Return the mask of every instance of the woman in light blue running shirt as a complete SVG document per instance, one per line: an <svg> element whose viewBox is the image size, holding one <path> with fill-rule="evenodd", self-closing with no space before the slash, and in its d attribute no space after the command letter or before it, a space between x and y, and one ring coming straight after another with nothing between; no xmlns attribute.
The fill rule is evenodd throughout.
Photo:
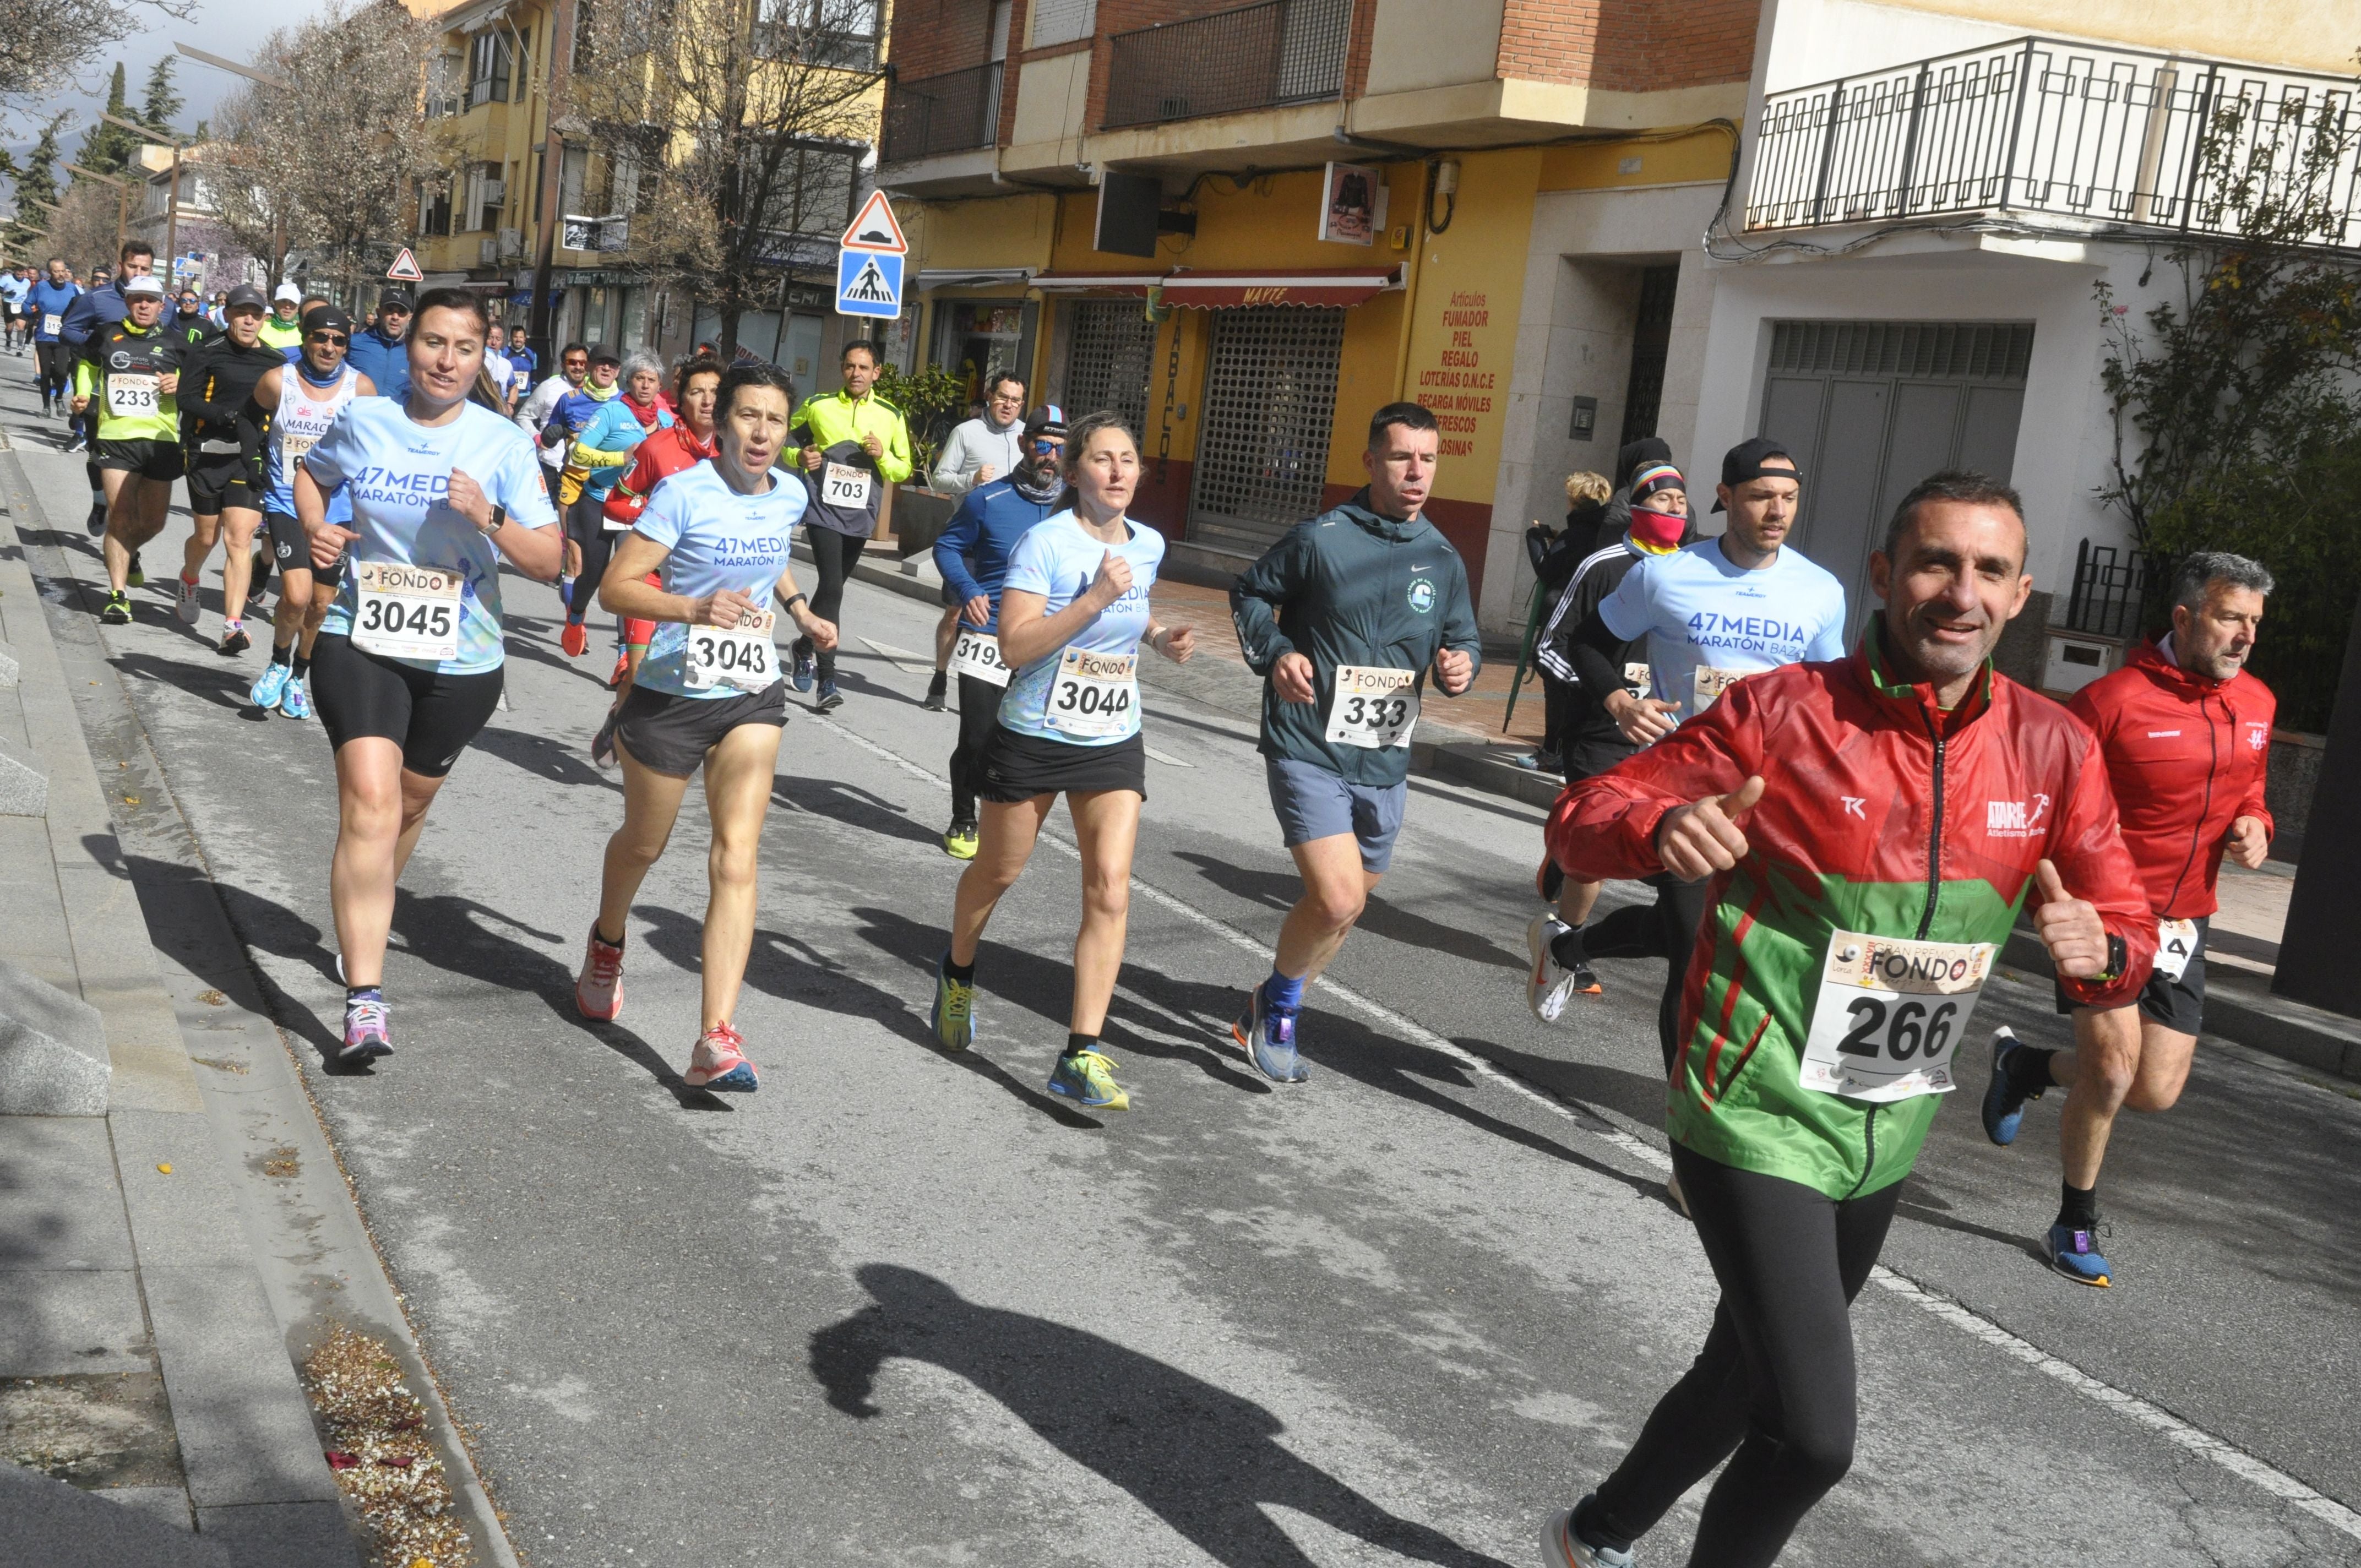
<svg viewBox="0 0 2361 1568"><path fill-rule="evenodd" d="M1114 1063L1096 1049L1125 949L1130 870L1146 781L1136 664L1142 641L1177 663L1192 652L1192 631L1157 624L1148 599L1165 548L1161 534L1126 517L1141 473L1137 444L1119 414L1100 411L1074 423L1063 455L1068 506L1024 532L1011 554L999 609L1000 653L1014 672L978 771L980 848L958 886L950 947L940 960L932 1017L938 1041L948 1050L964 1050L974 1035L974 970L979 942L998 902L1021 874L1058 795L1066 795L1083 863L1083 915L1074 950L1075 977L1069 1037L1048 1084L1051 1092L1093 1109L1127 1110L1129 1098L1110 1075Z"/></svg>

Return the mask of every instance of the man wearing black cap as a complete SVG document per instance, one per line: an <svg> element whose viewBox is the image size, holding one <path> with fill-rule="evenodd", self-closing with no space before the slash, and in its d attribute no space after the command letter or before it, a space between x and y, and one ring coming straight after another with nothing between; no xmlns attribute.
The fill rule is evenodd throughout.
<svg viewBox="0 0 2361 1568"><path fill-rule="evenodd" d="M380 295L377 319L369 327L354 334L346 359L353 368L370 378L380 396L406 400L411 387L405 338L413 305L407 291L390 289Z"/></svg>
<svg viewBox="0 0 2361 1568"><path fill-rule="evenodd" d="M253 572L252 547L261 519L261 498L255 482L254 444L258 411L247 407L258 382L285 364L280 351L261 340L260 330L269 310L261 290L242 283L228 294L225 329L192 351L183 369L179 400L185 424L186 475L193 524L176 588L175 613L187 625L199 621L199 576L217 538L227 540L223 574L224 628L218 652L232 657L250 645L242 623Z"/></svg>

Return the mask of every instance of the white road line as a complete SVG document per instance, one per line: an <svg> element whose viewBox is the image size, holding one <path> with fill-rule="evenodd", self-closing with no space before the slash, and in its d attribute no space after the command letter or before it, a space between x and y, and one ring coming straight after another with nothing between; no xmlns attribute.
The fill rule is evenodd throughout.
<svg viewBox="0 0 2361 1568"><path fill-rule="evenodd" d="M928 655L878 641L863 636L860 638L872 651L895 663L906 673L931 676L934 672L931 658Z"/></svg>
<svg viewBox="0 0 2361 1568"><path fill-rule="evenodd" d="M2064 1385L2092 1401L2134 1420L2199 1456L2303 1509L2349 1537L2361 1541L2361 1514L2227 1442L2184 1421L2160 1407L2097 1378L1948 1298L1880 1264L1871 1277L1881 1287L1936 1318ZM1655 1171L1670 1170L1669 1155L1615 1126L1606 1113L1585 1102L1549 1095L1367 996L1323 977L1316 986L1400 1036L1453 1058L1475 1074L1576 1125ZM1233 946L1263 958L1268 945L1136 876L1131 884L1141 895ZM820 719L856 745L917 777L948 791L949 781L835 720ZM1077 860L1080 850L1060 836L1045 831L1040 838Z"/></svg>
<svg viewBox="0 0 2361 1568"><path fill-rule="evenodd" d="M1194 769L1196 764L1166 753L1153 747L1147 746L1143 743L1144 753L1148 759L1163 764L1186 769Z"/></svg>

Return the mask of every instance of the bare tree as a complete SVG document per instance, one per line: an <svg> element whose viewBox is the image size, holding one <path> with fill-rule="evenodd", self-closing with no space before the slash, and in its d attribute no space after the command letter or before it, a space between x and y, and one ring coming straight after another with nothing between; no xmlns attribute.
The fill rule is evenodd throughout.
<svg viewBox="0 0 2361 1568"><path fill-rule="evenodd" d="M252 85L227 101L214 117L214 137L203 152L222 223L247 250L266 258L274 281L294 249L319 253L357 305L359 282L375 275L414 225L413 193L420 181L438 179L449 158L446 127L423 115L423 93L440 35L434 24L416 18L393 0L336 1L314 21L271 33L257 51L289 84L283 88Z"/></svg>
<svg viewBox="0 0 2361 1568"><path fill-rule="evenodd" d="M68 186L50 216L48 232L38 246L43 252L64 258L70 266L87 275L88 269L99 264L113 268L117 262L118 194L115 189L92 181L77 180Z"/></svg>
<svg viewBox="0 0 2361 1568"><path fill-rule="evenodd" d="M569 107L597 127L603 176L616 211L629 214L631 246L655 286L716 312L723 356L735 352L741 315L779 308L787 274L832 266L834 244L847 223L878 119L880 0L585 0Z"/></svg>
<svg viewBox="0 0 2361 1568"><path fill-rule="evenodd" d="M185 21L194 11L193 0L82 0L65 5L54 0L0 0L0 109L19 109L56 93L71 76L125 38L153 25L157 17Z"/></svg>

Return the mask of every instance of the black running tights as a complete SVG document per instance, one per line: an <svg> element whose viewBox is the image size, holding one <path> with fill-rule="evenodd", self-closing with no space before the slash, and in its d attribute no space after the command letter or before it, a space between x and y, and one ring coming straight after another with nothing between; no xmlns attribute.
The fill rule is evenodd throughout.
<svg viewBox="0 0 2361 1568"><path fill-rule="evenodd" d="M812 554L816 569L816 583L808 589L809 609L814 616L833 622L838 621L846 580L861 557L865 542L818 525L806 528L805 537ZM835 656L832 651L818 651L816 654L818 680L831 684L835 678ZM808 639L796 639L798 651L809 647Z"/></svg>
<svg viewBox="0 0 2361 1568"><path fill-rule="evenodd" d="M1692 1367L1657 1404L1631 1453L1602 1486L1587 1523L1624 1540L1637 1540L1726 1456L1731 1460L1708 1496L1688 1563L1694 1568L1760 1568L1774 1562L1801 1519L1849 1471L1856 1431L1856 1372L1849 1309L1880 1253L1902 1187L1898 1181L1868 1195L1839 1202L1800 1183L1727 1167L1675 1144L1674 1166L1721 1293L1707 1341Z"/></svg>
<svg viewBox="0 0 2361 1568"><path fill-rule="evenodd" d="M592 499L587 490L568 509L566 532L580 548L581 567L573 587L567 619L577 623L587 622L588 611L597 605L597 595L619 533L605 529L603 499Z"/></svg>
<svg viewBox="0 0 2361 1568"><path fill-rule="evenodd" d="M985 748L993 731L1005 688L962 673L957 677L960 722L958 740L950 760L950 773L953 794L952 820L972 825L977 821L977 784Z"/></svg>

